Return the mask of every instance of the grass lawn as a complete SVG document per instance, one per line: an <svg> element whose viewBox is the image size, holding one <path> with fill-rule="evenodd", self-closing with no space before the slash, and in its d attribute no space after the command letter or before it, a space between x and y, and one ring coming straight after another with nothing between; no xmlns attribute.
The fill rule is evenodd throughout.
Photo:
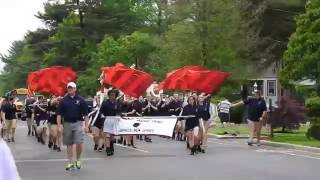
<svg viewBox="0 0 320 180"><path fill-rule="evenodd" d="M319 147L320 149L320 141L319 141L312 139L310 140L306 138L305 134L307 130L307 128L305 127L303 127L298 130L295 130L289 133L275 133L274 138L272 138L272 141L276 142L280 142L294 144L302 145L306 146Z"/></svg>
<svg viewBox="0 0 320 180"><path fill-rule="evenodd" d="M312 139L310 140L306 138L305 134L307 130L307 127L303 127L298 130L293 130L292 132L286 133L279 133L276 129L274 134L274 138L271 139L271 141L278 142L294 144L307 146L318 147L320 148L320 141L319 141ZM223 128L222 129L221 124L217 123L216 127L209 129L209 133L213 134L222 135L225 133L223 132L227 132L230 134L235 133L241 135L247 136L249 133L249 129L247 124L235 125L228 127ZM262 135L266 136L270 135L269 134L266 128L262 128Z"/></svg>

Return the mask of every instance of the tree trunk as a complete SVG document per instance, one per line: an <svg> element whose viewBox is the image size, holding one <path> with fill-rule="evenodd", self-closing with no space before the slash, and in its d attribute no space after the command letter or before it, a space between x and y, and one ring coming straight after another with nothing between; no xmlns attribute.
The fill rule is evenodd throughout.
<svg viewBox="0 0 320 180"><path fill-rule="evenodd" d="M316 91L318 96L320 96L320 76L316 82Z"/></svg>
<svg viewBox="0 0 320 180"><path fill-rule="evenodd" d="M201 57L202 65L205 66L207 65L208 61L208 22L208 7L207 2L206 0L202 0L199 2L197 2L198 10L198 17L199 31L201 46Z"/></svg>
<svg viewBox="0 0 320 180"><path fill-rule="evenodd" d="M76 0L76 3L78 7L79 15L80 26L80 30L82 31L84 26L83 19L83 13L80 6L80 0ZM85 38L81 38L82 45L83 44L85 43Z"/></svg>

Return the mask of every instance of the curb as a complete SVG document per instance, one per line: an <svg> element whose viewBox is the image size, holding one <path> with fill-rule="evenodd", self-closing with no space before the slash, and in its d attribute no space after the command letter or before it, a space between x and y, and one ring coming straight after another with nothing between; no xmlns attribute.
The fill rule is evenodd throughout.
<svg viewBox="0 0 320 180"><path fill-rule="evenodd" d="M287 148L291 149L307 151L316 153L320 153L320 148L313 147L300 145L291 144L278 142L274 142L265 140L261 140L261 143L266 146L279 147ZM243 136L245 135L239 136L229 136L213 134L212 134L207 135L212 138L221 139L247 139L250 137L248 136Z"/></svg>

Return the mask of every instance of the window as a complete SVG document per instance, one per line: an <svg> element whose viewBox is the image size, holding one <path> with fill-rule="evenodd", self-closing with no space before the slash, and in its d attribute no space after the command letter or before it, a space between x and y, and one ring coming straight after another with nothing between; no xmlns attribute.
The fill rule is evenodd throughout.
<svg viewBox="0 0 320 180"><path fill-rule="evenodd" d="M270 96L276 96L276 80L268 80L267 83L267 95Z"/></svg>

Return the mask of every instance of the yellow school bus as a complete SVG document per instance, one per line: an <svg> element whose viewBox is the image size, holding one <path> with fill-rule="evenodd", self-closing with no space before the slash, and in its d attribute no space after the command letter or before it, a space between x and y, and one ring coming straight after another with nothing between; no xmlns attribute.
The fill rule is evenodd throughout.
<svg viewBox="0 0 320 180"><path fill-rule="evenodd" d="M21 112L23 110L26 98L27 98L28 93L28 89L24 88L17 88L19 89L14 89L12 92L12 96L15 97L16 101L15 102L16 107L18 112Z"/></svg>

